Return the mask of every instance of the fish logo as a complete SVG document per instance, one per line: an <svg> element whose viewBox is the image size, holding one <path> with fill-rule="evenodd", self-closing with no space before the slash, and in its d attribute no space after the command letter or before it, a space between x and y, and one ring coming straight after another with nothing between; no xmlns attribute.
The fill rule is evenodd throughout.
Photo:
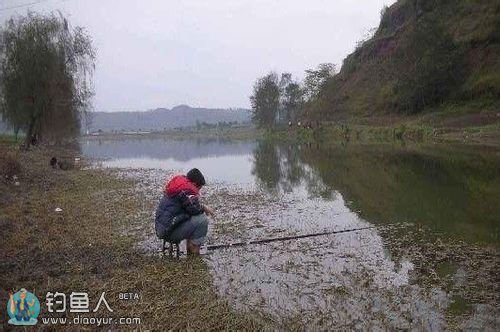
<svg viewBox="0 0 500 332"><path fill-rule="evenodd" d="M10 319L7 323L14 325L33 325L37 324L37 318L40 312L40 303L37 297L33 293L29 292L24 288L21 288L19 291L14 294L10 293L9 296L9 300L7 304L7 311Z"/></svg>

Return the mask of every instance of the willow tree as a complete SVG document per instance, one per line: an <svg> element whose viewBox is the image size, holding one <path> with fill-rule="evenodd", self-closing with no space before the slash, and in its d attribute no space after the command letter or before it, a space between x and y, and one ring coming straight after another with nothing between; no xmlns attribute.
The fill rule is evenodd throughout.
<svg viewBox="0 0 500 332"><path fill-rule="evenodd" d="M94 68L95 53L91 39L81 27L72 28L66 19L60 13L45 15L30 12L25 16L12 17L1 30L0 73L0 111L4 120L16 130L22 130L26 135L26 144L28 148L34 136L39 140L49 140L59 142L64 139L74 137L79 134L81 117L85 117L91 106L90 101L93 94L92 75Z"/></svg>

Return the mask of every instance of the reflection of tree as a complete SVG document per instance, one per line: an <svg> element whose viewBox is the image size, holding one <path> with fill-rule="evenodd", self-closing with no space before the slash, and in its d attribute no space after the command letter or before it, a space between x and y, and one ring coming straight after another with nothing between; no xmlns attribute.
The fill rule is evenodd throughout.
<svg viewBox="0 0 500 332"><path fill-rule="evenodd" d="M257 178L267 189L276 190L280 181L281 176L280 161L278 154L277 147L270 141L265 140L259 142L253 153L253 160L254 162L252 172Z"/></svg>
<svg viewBox="0 0 500 332"><path fill-rule="evenodd" d="M303 165L300 161L299 157L299 153L297 149L293 146L289 145L289 146L279 148L281 160L280 164L282 168L282 174L281 185L284 191L289 192L295 187L300 186L301 181L304 177L305 173Z"/></svg>
<svg viewBox="0 0 500 332"><path fill-rule="evenodd" d="M352 202L349 206L352 210L359 211L360 215L371 222L383 222L403 221L428 224L437 229L453 234L464 235L468 238L490 241L498 241L498 219L499 211L496 203L500 198L500 172L498 166L499 159L492 154L481 154L470 150L448 149L435 147L423 149L416 147L397 148L384 146L351 146L346 149L335 147L303 151L302 159L322 180L324 184L339 191L346 201Z"/></svg>
<svg viewBox="0 0 500 332"><path fill-rule="evenodd" d="M254 152L254 166L252 172L263 185L268 189L286 192L290 192L297 187L304 186L310 195L316 197L331 198L331 189L327 188L320 177L300 159L304 151L296 146L283 144L279 145L270 141L260 141Z"/></svg>
<svg viewBox="0 0 500 332"><path fill-rule="evenodd" d="M266 188L278 191L290 192L299 187L306 190L309 196L331 199L334 192L340 192L351 210L358 211L361 217L376 223L394 222L403 221L428 224L437 229L457 235L464 234L469 238L490 241L498 241L498 222L499 208L496 202L500 200L500 175L499 160L493 153L482 153L466 149L427 148L423 149L415 146L400 147L376 145L364 146L338 146L318 147L287 145L280 145L267 141L261 141L254 152L254 164L253 173Z"/></svg>

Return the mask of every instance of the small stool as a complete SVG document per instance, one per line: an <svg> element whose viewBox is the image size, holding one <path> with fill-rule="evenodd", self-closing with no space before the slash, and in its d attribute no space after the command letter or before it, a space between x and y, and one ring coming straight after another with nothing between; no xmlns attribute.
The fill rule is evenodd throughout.
<svg viewBox="0 0 500 332"><path fill-rule="evenodd" d="M165 239L163 239L162 252L164 256L167 249L167 242L168 244L168 254L169 256L173 256L173 250L175 245L176 252L175 257L179 258L180 256L180 243L170 242Z"/></svg>

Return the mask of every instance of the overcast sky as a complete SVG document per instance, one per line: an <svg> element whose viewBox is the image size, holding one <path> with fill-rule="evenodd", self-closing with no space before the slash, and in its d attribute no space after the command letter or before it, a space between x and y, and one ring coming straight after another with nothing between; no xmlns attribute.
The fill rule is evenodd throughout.
<svg viewBox="0 0 500 332"><path fill-rule="evenodd" d="M330 62L341 65L343 58L353 50L356 44L371 28L378 26L381 8L395 0L303 0L197 0L168 1L126 0L44 0L40 3L16 9L2 10L6 8L35 2L38 0L2 0L0 4L0 18L2 23L12 15L26 13L27 9L45 12L59 10L69 18L71 24L85 27L93 39L97 52L94 107L98 111L143 110L159 107L171 107L180 104L203 107L249 107L249 97L255 79L272 70L279 72L287 71L301 79L305 70L324 62Z"/></svg>

